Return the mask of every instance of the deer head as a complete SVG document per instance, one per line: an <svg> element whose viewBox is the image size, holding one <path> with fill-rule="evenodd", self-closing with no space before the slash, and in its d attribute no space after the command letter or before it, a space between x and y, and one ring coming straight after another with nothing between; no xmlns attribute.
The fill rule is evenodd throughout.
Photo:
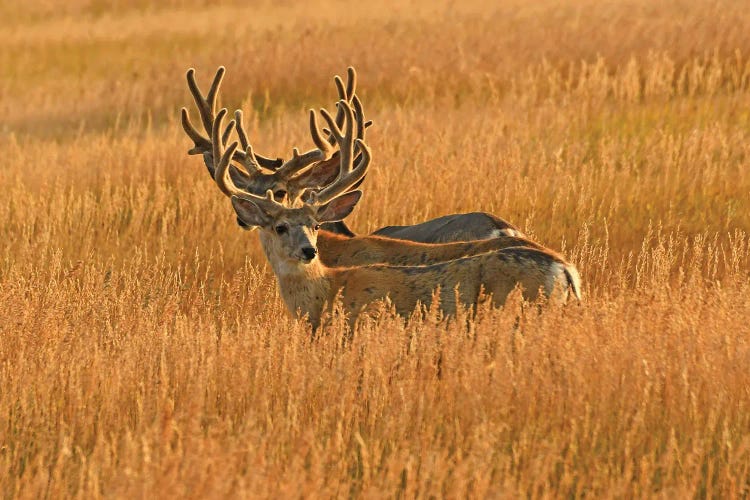
<svg viewBox="0 0 750 500"><path fill-rule="evenodd" d="M295 148L291 159L278 169L289 168L286 164L307 162L311 158L327 157L332 141L339 145L336 157L338 161L335 178L324 187L306 188L300 193L294 206L276 199L273 191L269 189L263 196L237 186L229 172L239 146L244 140L241 133L238 140L226 145L235 125L231 123L224 129L223 122L227 109L220 110L212 120L211 140L211 156L219 161L211 164L214 168L213 177L220 190L231 198L240 225L246 228L260 228L265 249L271 260L299 263L311 263L317 255L317 233L321 223L339 221L349 215L361 197L361 192L353 189L365 176L371 159L370 151L361 138L355 138L354 111L348 101L340 100L336 105L342 117L342 128L325 109L319 110L329 128L330 139L324 139L319 131L315 112L310 110L310 128L312 137L318 148L302 155ZM258 164L251 147L245 148L243 161L249 164Z"/></svg>
<svg viewBox="0 0 750 500"><path fill-rule="evenodd" d="M290 265L302 265L311 263L317 257L317 236L321 223L340 221L349 215L361 197L361 191L356 190L345 193L322 205L304 203L301 207L289 208L275 201L270 190L265 198L241 196L232 196L231 201L239 219L245 226L261 228L266 252L272 260L281 260Z"/></svg>

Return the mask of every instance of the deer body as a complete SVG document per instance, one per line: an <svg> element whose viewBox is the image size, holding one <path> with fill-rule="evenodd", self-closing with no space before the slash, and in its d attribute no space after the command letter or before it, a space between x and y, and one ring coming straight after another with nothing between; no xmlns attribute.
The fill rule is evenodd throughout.
<svg viewBox="0 0 750 500"><path fill-rule="evenodd" d="M523 233L511 224L496 216L485 212L472 212L464 214L454 214L446 215L408 226L389 226L383 227L374 232L369 236L381 236L401 240L415 241L419 243L449 243L459 241L483 240L500 236L519 236L523 237ZM323 229L345 236L353 237L357 236L343 221L323 225Z"/></svg>
<svg viewBox="0 0 750 500"><path fill-rule="evenodd" d="M277 243L278 236L267 230L261 230L261 243L278 281L281 296L291 314L307 315L314 328L318 326L326 304L332 305L340 292L343 305L353 322L369 303L389 298L399 315L408 317L419 304L430 307L434 290L439 287L441 291L440 308L445 314L454 315L459 304L471 306L476 304L482 291L491 296L494 306L502 305L510 292L518 285L522 287L524 299L535 300L540 290L548 297L566 301L569 289L580 300L580 280L575 268L553 253L536 248L511 247L425 266L398 266L382 264L348 267L327 267L317 258L304 262L290 257L284 246Z"/></svg>
<svg viewBox="0 0 750 500"><path fill-rule="evenodd" d="M521 246L540 249L544 248L534 242L525 238L505 235L501 233L490 239L437 244L433 243L421 243L379 236L361 236L347 237L321 229L318 235L318 247L323 264L330 267L348 267L379 263L397 266L420 266L453 260L467 256L475 255L504 248Z"/></svg>
<svg viewBox="0 0 750 500"><path fill-rule="evenodd" d="M524 236L522 232L513 225L498 217L484 212L472 212L470 213L450 214L412 225L398 226L386 226L375 231L369 236L380 236L395 239L424 243L439 243L462 242L495 238L501 236ZM322 225L324 229L340 235L352 237L358 236L343 222Z"/></svg>
<svg viewBox="0 0 750 500"><path fill-rule="evenodd" d="M446 215L417 224L405 226L387 226L375 231L373 235L425 243L440 243L466 241L494 238L502 235L515 236L522 236L521 232L511 224L496 216L482 212Z"/></svg>

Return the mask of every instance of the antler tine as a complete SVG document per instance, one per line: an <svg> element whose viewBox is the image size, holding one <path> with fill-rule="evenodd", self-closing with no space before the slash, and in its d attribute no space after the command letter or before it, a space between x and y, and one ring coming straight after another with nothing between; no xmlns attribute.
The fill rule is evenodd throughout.
<svg viewBox="0 0 750 500"><path fill-rule="evenodd" d="M197 130L190 120L188 111L184 106L181 110L181 121L183 129L194 143L194 147L187 152L191 155L200 154L211 153L212 147L210 137L213 125L215 103L219 88L225 72L224 67L219 67L212 83L208 96L204 98L199 88L195 79L195 71L193 67L187 71L186 76L188 86L197 108L205 130L209 137L207 138ZM209 171L215 171L214 165L210 165L207 158L206 163Z"/></svg>
<svg viewBox="0 0 750 500"><path fill-rule="evenodd" d="M226 69L222 66L217 70L207 95L204 97L195 79L195 71L192 67L187 71L186 76L188 86L197 108L205 131L210 137L206 137L200 133L192 123L187 108L181 108L181 121L183 128L195 145L188 153L193 154L213 153L212 137L215 118L215 109L219 91ZM270 170L276 170L283 162L280 158L274 159L255 154L255 159L258 164ZM233 159L245 165L247 147L243 144L242 150L235 151ZM228 142L232 127L230 125L220 137L224 145ZM215 173L215 165L210 165L209 170ZM238 133L242 128L242 124L237 125ZM206 160L208 167L209 160Z"/></svg>
<svg viewBox="0 0 750 500"><path fill-rule="evenodd" d="M327 110L321 108L320 112L330 128L330 132L339 147L341 158L342 171L340 175L351 170L351 155L353 143L354 118L352 109L348 102L344 100L337 101L337 110L344 115L344 126L345 130L343 131L330 115Z"/></svg>
<svg viewBox="0 0 750 500"><path fill-rule="evenodd" d="M243 111L239 110L235 110L235 126L243 151L249 147L249 141L243 125Z"/></svg>
<svg viewBox="0 0 750 500"><path fill-rule="evenodd" d="M221 142L223 146L227 146L226 145L235 126L235 122L236 121L232 120L226 126L224 131L221 136Z"/></svg>
<svg viewBox="0 0 750 500"><path fill-rule="evenodd" d="M333 183L321 190L310 192L307 198L308 202L313 205L321 205L327 203L340 195L354 189L367 173L371 159L371 152L368 146L360 139L355 139L355 144L360 153L355 166L348 174L339 176Z"/></svg>
<svg viewBox="0 0 750 500"><path fill-rule="evenodd" d="M351 66L347 68L347 83L345 87L341 78L337 75L334 78L334 80L340 100L351 102L354 96L355 92L357 79L356 70ZM338 126L341 127L345 118L343 110L338 109L335 121Z"/></svg>
<svg viewBox="0 0 750 500"><path fill-rule="evenodd" d="M356 119L357 127L357 138L364 140L365 136L365 129L372 125L372 120L365 121L363 109L361 101L357 95L354 95L352 101L353 106L354 110L354 115Z"/></svg>
<svg viewBox="0 0 750 500"><path fill-rule="evenodd" d="M334 78L334 80L340 100L343 100L353 105L357 122L358 131L356 136L364 140L365 129L369 127L374 123L371 120L365 121L363 109L361 101L356 94L356 89L357 77L355 69L349 66L348 71L347 83L345 87L342 79L337 74ZM338 108L337 111L335 121L338 127L342 127L345 119L343 108ZM329 143L336 139L328 128L324 128L324 132L329 134Z"/></svg>
<svg viewBox="0 0 750 500"><path fill-rule="evenodd" d="M341 100L337 104L345 116L343 133L329 113L321 108L321 113L331 129L331 133L339 145L339 159L340 163L339 172L335 180L330 184L319 191L309 192L308 201L313 204L322 204L327 202L346 191L363 178L367 171L371 157L370 151L361 138L354 138L354 118L353 111L348 102ZM361 153L354 168L353 166L353 152L355 148Z"/></svg>
<svg viewBox="0 0 750 500"><path fill-rule="evenodd" d="M246 162L254 163L263 168L273 171L279 169L283 164L283 160L280 158L273 159L253 152L253 157L245 159L235 158L236 160L240 161L244 166ZM252 149L245 131L243 121L243 114L241 110L235 110L235 127L241 142L242 150L237 153L244 152L246 154L249 147ZM259 168L257 172L262 172Z"/></svg>
<svg viewBox="0 0 750 500"><path fill-rule="evenodd" d="M356 70L351 66L347 67L348 84L347 82L346 94L347 100L351 100L354 95L356 87L357 79Z"/></svg>
<svg viewBox="0 0 750 500"><path fill-rule="evenodd" d="M352 101L354 109L354 115L356 119L357 127L357 138L364 142L365 138L365 130L373 124L373 120L365 120L364 115L363 109L361 101L356 94L353 97ZM361 151L357 157L356 161L359 161L361 155ZM356 188L359 184L352 187Z"/></svg>
<svg viewBox="0 0 750 500"><path fill-rule="evenodd" d="M237 187L227 174L228 169L232 158L239 144L237 141L232 142L226 150L223 150L224 144L220 136L220 132L223 120L227 113L227 109L223 108L214 119L212 130L212 154L215 166L214 175L214 180L221 191L228 196L244 194L246 193ZM230 123L232 127L235 123Z"/></svg>
<svg viewBox="0 0 750 500"><path fill-rule="evenodd" d="M211 150L212 146L210 141L197 131L190 120L188 111L184 106L181 110L181 123L184 130L191 140L194 142L195 146L188 151L189 155L201 154Z"/></svg>
<svg viewBox="0 0 750 500"><path fill-rule="evenodd" d="M313 163L328 159L331 155L333 150L332 145L329 141L323 138L319 129L315 112L310 109L309 116L309 126L312 138L317 148L300 155L298 149L294 147L292 158L285 162L277 171L278 175L289 177Z"/></svg>
<svg viewBox="0 0 750 500"><path fill-rule="evenodd" d="M198 108L199 112L204 128L207 132L212 130L216 101L220 87L222 81L225 73L225 66L220 66L217 70L209 90L208 94L204 97L195 79L195 68L190 68L186 74L188 86Z"/></svg>
<svg viewBox="0 0 750 500"><path fill-rule="evenodd" d="M243 125L243 115L241 110L236 110L234 123L240 141L241 147L244 152L244 158L240 159L240 163L247 169L249 173L262 173L261 167L251 145L250 144Z"/></svg>

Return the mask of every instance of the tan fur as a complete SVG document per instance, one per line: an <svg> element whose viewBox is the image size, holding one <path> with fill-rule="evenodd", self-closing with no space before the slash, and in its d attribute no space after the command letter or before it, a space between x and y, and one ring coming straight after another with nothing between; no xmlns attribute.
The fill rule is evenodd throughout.
<svg viewBox="0 0 750 500"><path fill-rule="evenodd" d="M534 301L541 289L545 296L566 301L570 287L580 299L577 270L553 252L538 248L514 246L426 266L401 266L378 264L344 267L328 267L317 257L308 262L300 261L298 248L308 245L316 245L317 233L313 228L315 221L306 208L284 210L282 214L274 216L273 223L261 228L261 244L278 279L281 295L287 307L294 314L307 315L315 328L319 325L326 304L332 304L339 292L352 322L373 301L389 298L400 315L409 316L418 304L430 306L435 288L441 289L441 310L447 314L454 314L457 306L455 290L458 289L458 300L465 305L475 305L482 290L492 296L493 304L502 305L506 297L519 284L526 299ZM287 224L290 228L284 238L275 233L273 228L280 223ZM406 243L407 248L415 244Z"/></svg>
<svg viewBox="0 0 750 500"><path fill-rule="evenodd" d="M510 247L524 247L544 249L541 245L522 237L509 236L498 231L493 239L447 243L422 243L377 236L362 236L348 237L325 231L319 231L317 244L323 264L330 267L342 267L359 266L378 263L402 266L428 265Z"/></svg>

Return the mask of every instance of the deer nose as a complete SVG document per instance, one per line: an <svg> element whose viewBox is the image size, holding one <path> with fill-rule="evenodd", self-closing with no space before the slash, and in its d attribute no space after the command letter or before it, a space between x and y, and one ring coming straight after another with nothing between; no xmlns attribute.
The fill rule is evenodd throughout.
<svg viewBox="0 0 750 500"><path fill-rule="evenodd" d="M305 247L301 249L304 257L304 260L309 261L310 261L315 258L315 257L317 253L317 249L313 247Z"/></svg>

